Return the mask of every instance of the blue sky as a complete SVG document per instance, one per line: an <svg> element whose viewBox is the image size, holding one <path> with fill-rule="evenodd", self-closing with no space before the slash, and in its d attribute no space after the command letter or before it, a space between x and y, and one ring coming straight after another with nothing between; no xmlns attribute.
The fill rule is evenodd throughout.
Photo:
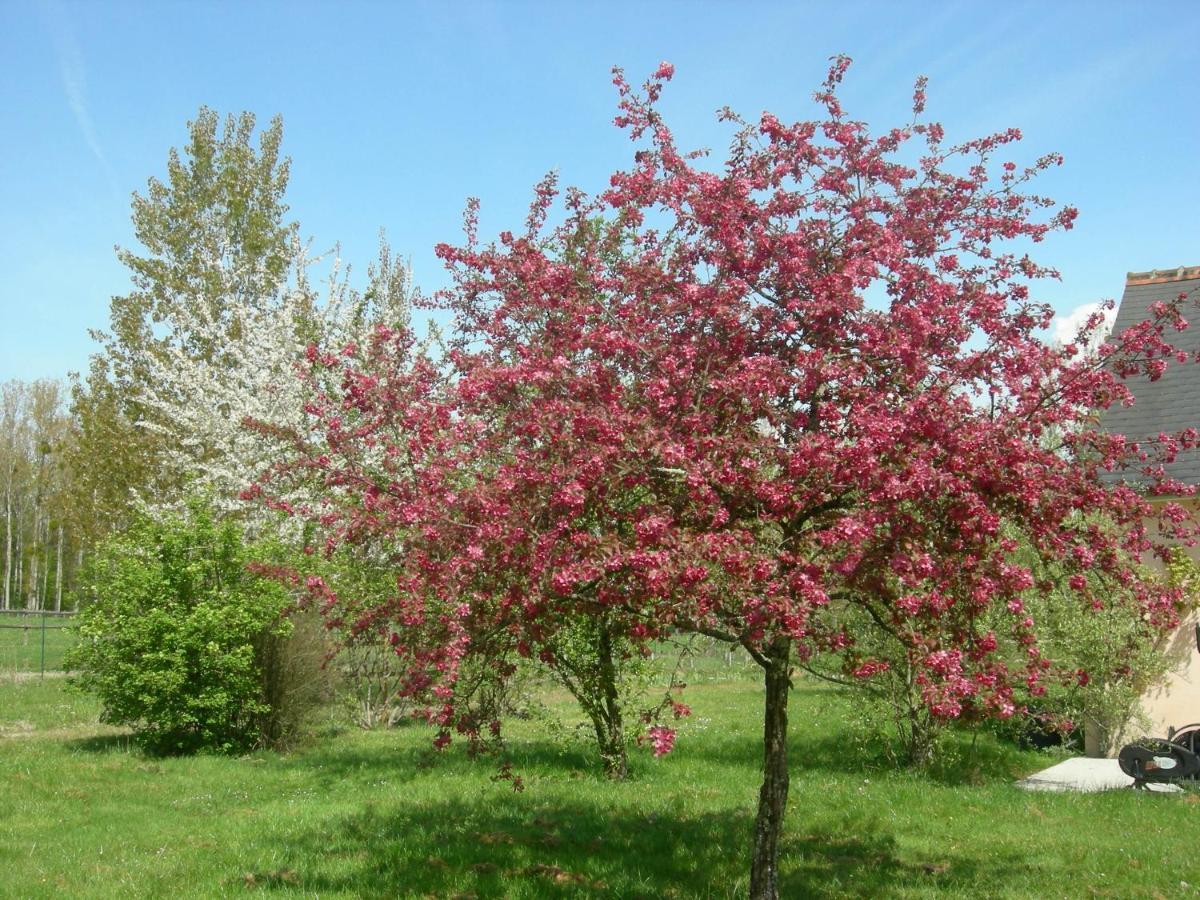
<svg viewBox="0 0 1200 900"><path fill-rule="evenodd" d="M723 149L729 137L713 113L726 103L751 117L768 108L784 119L808 118L829 56L842 51L856 59L842 94L849 112L881 128L905 121L916 75L930 76L929 113L956 139L1017 125L1025 134L1018 162L1056 149L1067 163L1042 181L1041 190L1082 210L1076 229L1047 243L1039 256L1060 269L1064 280L1041 291L1062 312L1121 292L1126 271L1200 264L1200 117L1200 4L1194 3L594 3L120 3L0 2L0 379L55 377L83 368L93 347L86 330L106 325L109 298L130 286L112 248L132 245L128 197L164 171L168 147L181 145L198 106L284 116L286 153L293 159L290 210L318 249L341 241L344 257L365 268L383 227L397 252L412 259L416 281L427 293L445 282L431 247L459 236L464 198L481 197L485 235L521 224L534 182L555 167L565 182L593 191L629 159L630 145L615 127L609 68L620 64L639 82L664 58L677 66L662 107L684 145Z"/></svg>

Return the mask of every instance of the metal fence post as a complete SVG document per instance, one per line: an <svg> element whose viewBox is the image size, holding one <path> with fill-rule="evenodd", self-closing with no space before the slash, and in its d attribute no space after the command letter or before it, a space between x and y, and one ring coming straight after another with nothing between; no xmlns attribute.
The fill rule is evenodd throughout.
<svg viewBox="0 0 1200 900"><path fill-rule="evenodd" d="M41 644L40 673L40 679L44 681L45 668L46 646L46 635L47 617L44 610L42 615Z"/></svg>

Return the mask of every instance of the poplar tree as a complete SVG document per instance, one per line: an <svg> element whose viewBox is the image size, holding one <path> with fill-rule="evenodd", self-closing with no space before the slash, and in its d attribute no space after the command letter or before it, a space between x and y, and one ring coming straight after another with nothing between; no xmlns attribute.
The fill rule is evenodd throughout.
<svg viewBox="0 0 1200 900"><path fill-rule="evenodd" d="M75 437L71 457L79 517L87 520L83 530L93 541L127 523L138 498L151 503L179 494L180 474L164 464L164 455L172 444L172 423L162 419L160 406L146 401L157 394L156 366L174 354L220 366L227 342L238 338L242 319L230 311L238 308L265 309L280 289L299 250L297 223L288 220L284 199L291 162L280 154L284 127L278 115L255 136L256 116L248 112L228 116L222 124L215 111L203 106L188 127L188 139L182 148L169 151L165 180L151 176L144 192L133 194L132 218L139 249L118 248L118 256L129 271L133 290L110 301L110 330L92 332L103 348L93 359L88 373L74 378L72 403Z"/></svg>

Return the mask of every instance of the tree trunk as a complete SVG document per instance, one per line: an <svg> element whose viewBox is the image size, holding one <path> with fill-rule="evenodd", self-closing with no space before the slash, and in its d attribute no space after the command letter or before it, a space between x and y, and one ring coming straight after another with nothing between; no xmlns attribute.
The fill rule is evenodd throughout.
<svg viewBox="0 0 1200 900"><path fill-rule="evenodd" d="M21 528L20 515L18 515L15 549L16 570L15 575L15 584L16 596L22 608L28 607L24 597L24 583L23 579L24 569L24 555L23 536Z"/></svg>
<svg viewBox="0 0 1200 900"><path fill-rule="evenodd" d="M613 780L623 780L628 775L627 756L618 679L617 662L614 655L611 633L606 622L599 622L598 636L589 635L587 659L582 662L569 656L557 660L552 669L562 685L569 691L592 723L605 774Z"/></svg>
<svg viewBox="0 0 1200 900"><path fill-rule="evenodd" d="M50 533L49 524L46 520L43 524L43 529L41 546L42 550L41 576L42 580L39 590L39 597L40 601L39 608L44 609L48 607L50 584Z"/></svg>
<svg viewBox="0 0 1200 900"><path fill-rule="evenodd" d="M30 560L29 599L27 606L32 609L40 609L39 590L40 583L39 578L39 540L40 524L35 510Z"/></svg>
<svg viewBox="0 0 1200 900"><path fill-rule="evenodd" d="M919 708L913 708L909 714L909 726L905 750L907 757L906 761L911 767L922 768L927 766L933 761L936 732L933 723L929 721L923 710Z"/></svg>
<svg viewBox="0 0 1200 900"><path fill-rule="evenodd" d="M789 787L789 776L787 758L787 708L790 686L789 670L791 642L785 638L777 638L766 653L768 664L765 670L765 692L763 778L755 827L750 883L750 900L776 900L779 896L778 871L778 846L783 827Z"/></svg>
<svg viewBox="0 0 1200 900"><path fill-rule="evenodd" d="M624 780L628 775L627 758L617 678L610 632L606 625L602 625L598 644L603 706L601 713L603 729L597 724L597 737L606 774L613 780Z"/></svg>
<svg viewBox="0 0 1200 900"><path fill-rule="evenodd" d="M55 585L55 597L54 612L61 612L62 602L63 572L63 549L64 529L61 521L58 526L57 533L56 568Z"/></svg>
<svg viewBox="0 0 1200 900"><path fill-rule="evenodd" d="M42 584L40 588L40 603L39 608L44 609L48 606L50 587L50 530L48 518L43 521L42 548Z"/></svg>
<svg viewBox="0 0 1200 900"><path fill-rule="evenodd" d="M619 712L616 721L608 720L604 714L598 713L591 717L602 762L606 776L613 780L624 780L628 775L627 758L623 730L623 724Z"/></svg>
<svg viewBox="0 0 1200 900"><path fill-rule="evenodd" d="M77 547L76 554L75 567L73 575L77 588L79 583L78 577L78 573L82 570L84 561L84 550L82 544ZM74 599L73 606L73 610L78 611L78 592L72 595Z"/></svg>
<svg viewBox="0 0 1200 900"><path fill-rule="evenodd" d="M6 501L5 562L3 604L2 608L6 610L10 608L10 594L12 570L13 547L12 532L12 492L10 483L6 489Z"/></svg>

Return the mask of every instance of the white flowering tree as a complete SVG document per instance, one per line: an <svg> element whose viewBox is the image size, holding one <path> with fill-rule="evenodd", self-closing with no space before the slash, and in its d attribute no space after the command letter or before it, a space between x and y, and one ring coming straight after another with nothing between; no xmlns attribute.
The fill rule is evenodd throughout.
<svg viewBox="0 0 1200 900"><path fill-rule="evenodd" d="M165 322L165 335L143 362L149 376L138 399L150 413L142 424L164 438L160 465L166 469L167 482L210 495L218 510L258 520L266 514L261 504L244 504L238 496L267 466L280 460L281 446L261 429L246 428L247 419L284 431L303 431L305 424L306 387L295 371L308 346L337 347L364 342L377 324L408 325L410 285L407 268L393 258L386 242L382 242L378 262L369 268L367 289L360 291L350 286L349 272L336 251L326 257L311 258L303 247L296 250L290 278L271 296L247 298L233 292L221 305L183 304L174 307ZM148 501L151 509L174 510L182 497L166 495ZM322 290L314 289L309 272L328 264L328 273Z"/></svg>
<svg viewBox="0 0 1200 900"><path fill-rule="evenodd" d="M94 489L80 492L79 505L90 509L95 540L126 525L129 509L178 510L187 493L205 492L223 513L241 508L236 496L266 462L265 438L242 428L247 417L284 428L301 423L304 401L294 366L308 344L336 345L361 339L374 322L407 323L409 285L406 267L393 260L385 241L361 293L349 287L349 272L335 251L323 257L310 258L284 200L291 162L282 154L282 122L277 116L259 130L251 112L222 117L204 106L188 125L188 141L168 154L165 178L150 177L145 190L133 197L132 218L139 249L119 251L133 286L128 294L112 298L109 331L94 334L103 346L85 379L77 379L72 396L78 449L73 462L79 482ZM323 289L312 284L318 270L328 276Z"/></svg>

